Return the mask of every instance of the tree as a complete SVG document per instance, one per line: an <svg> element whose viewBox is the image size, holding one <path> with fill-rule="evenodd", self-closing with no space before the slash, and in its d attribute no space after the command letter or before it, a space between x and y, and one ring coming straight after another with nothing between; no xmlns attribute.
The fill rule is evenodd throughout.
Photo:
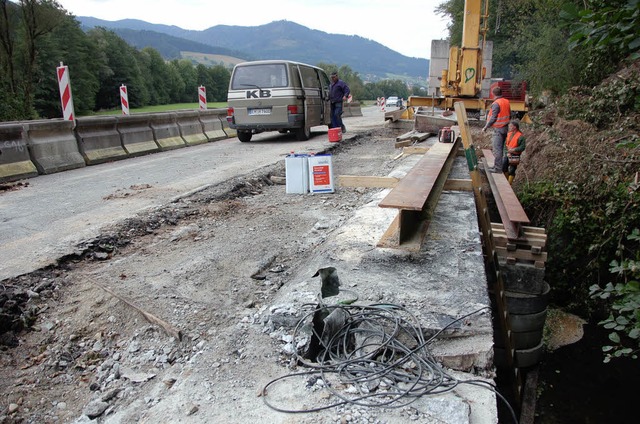
<svg viewBox="0 0 640 424"><path fill-rule="evenodd" d="M38 83L35 87L34 106L39 117L49 118L62 117L58 84L56 76L56 69L61 62L68 66L69 70L75 113L80 115L90 113L95 109L96 99L100 84L98 79L99 69L105 65L103 56L96 54L96 47L81 29L79 23L71 16L66 16L62 23L38 42L39 56L38 65L35 77Z"/></svg>
<svg viewBox="0 0 640 424"><path fill-rule="evenodd" d="M124 84L128 89L130 107L139 107L149 103L149 91L144 82L138 59L139 53L113 32L99 27L93 29L88 33L97 49L96 55L104 57L105 65L100 67L98 77L100 85L97 95L96 104L97 109L113 109L120 107L119 94L119 87Z"/></svg>
<svg viewBox="0 0 640 424"><path fill-rule="evenodd" d="M37 63L39 51L38 46L39 41L63 22L65 15L59 4L51 0L20 0L25 36L25 48L24 50L25 58L23 88L23 113L26 115L33 115L33 107L35 87L35 82L34 78L37 71Z"/></svg>

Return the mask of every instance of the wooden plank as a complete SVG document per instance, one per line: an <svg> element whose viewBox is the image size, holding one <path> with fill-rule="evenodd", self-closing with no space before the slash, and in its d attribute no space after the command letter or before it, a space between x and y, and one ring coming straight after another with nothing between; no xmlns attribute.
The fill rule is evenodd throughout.
<svg viewBox="0 0 640 424"><path fill-rule="evenodd" d="M445 183L443 190L460 191L473 191L472 182L470 179L448 179Z"/></svg>
<svg viewBox="0 0 640 424"><path fill-rule="evenodd" d="M486 173L489 181L493 180L501 201L505 207L509 222L510 221L522 224L529 223L530 221L511 186L502 173ZM482 149L483 154L486 159L486 170L494 160L491 150L486 149ZM496 192L494 192L494 197L496 197Z"/></svg>
<svg viewBox="0 0 640 424"><path fill-rule="evenodd" d="M379 207L418 211L422 210L431 191L453 149L454 143L436 143L407 174L393 190L379 203Z"/></svg>
<svg viewBox="0 0 640 424"><path fill-rule="evenodd" d="M514 251L510 251L503 247L499 246L495 246L495 250L499 257L508 258L513 258L517 260L523 260L533 262L537 261L546 262L547 258L547 252L542 252L538 254L534 254L528 250L518 249Z"/></svg>
<svg viewBox="0 0 640 424"><path fill-rule="evenodd" d="M413 146L403 147L403 153L408 155L413 154L425 154L429 149L429 147Z"/></svg>
<svg viewBox="0 0 640 424"><path fill-rule="evenodd" d="M400 179L395 177L364 176L338 175L338 184L342 187L354 187L377 188L393 188L399 183Z"/></svg>

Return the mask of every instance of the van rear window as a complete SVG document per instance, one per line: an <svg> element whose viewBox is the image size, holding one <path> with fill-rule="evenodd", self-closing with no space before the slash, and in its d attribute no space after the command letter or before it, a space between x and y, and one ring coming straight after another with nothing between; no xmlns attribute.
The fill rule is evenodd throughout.
<svg viewBox="0 0 640 424"><path fill-rule="evenodd" d="M250 87L263 89L268 88L286 87L289 85L287 71L285 64L258 64L260 65L237 66L233 75L233 80L231 86L232 89L245 89Z"/></svg>

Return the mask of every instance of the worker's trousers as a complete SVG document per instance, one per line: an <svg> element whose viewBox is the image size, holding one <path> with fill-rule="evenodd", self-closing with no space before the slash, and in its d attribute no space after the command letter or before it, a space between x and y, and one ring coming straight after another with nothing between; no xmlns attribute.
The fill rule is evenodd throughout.
<svg viewBox="0 0 640 424"><path fill-rule="evenodd" d="M499 170L502 168L503 158L503 152L507 134L508 134L508 126L498 128L494 128L494 133L492 139L492 152L494 156L494 169Z"/></svg>

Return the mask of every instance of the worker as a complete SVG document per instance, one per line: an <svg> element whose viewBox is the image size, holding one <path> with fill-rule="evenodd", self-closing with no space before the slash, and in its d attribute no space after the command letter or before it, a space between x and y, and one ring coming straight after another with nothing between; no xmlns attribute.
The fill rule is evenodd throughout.
<svg viewBox="0 0 640 424"><path fill-rule="evenodd" d="M525 138L520 130L520 125L518 120L511 120L508 126L508 131L503 152L503 166L502 170L508 179L509 184L512 184L518 166L520 162L521 156L526 146Z"/></svg>
<svg viewBox="0 0 640 424"><path fill-rule="evenodd" d="M487 121L482 130L484 132L490 127L494 127L494 134L492 138L492 152L494 156L494 166L487 171L497 173L502 172L502 163L503 151L508 130L508 124L511 116L510 101L502 96L502 92L501 87L497 86L493 88L492 92L495 97L487 116Z"/></svg>
<svg viewBox="0 0 640 424"><path fill-rule="evenodd" d="M330 93L329 93L331 112L331 128L341 128L342 133L346 133L346 128L342 120L343 108L343 101L346 101L350 93L350 90L348 86L344 81L340 80L337 72L332 72L331 76Z"/></svg>

